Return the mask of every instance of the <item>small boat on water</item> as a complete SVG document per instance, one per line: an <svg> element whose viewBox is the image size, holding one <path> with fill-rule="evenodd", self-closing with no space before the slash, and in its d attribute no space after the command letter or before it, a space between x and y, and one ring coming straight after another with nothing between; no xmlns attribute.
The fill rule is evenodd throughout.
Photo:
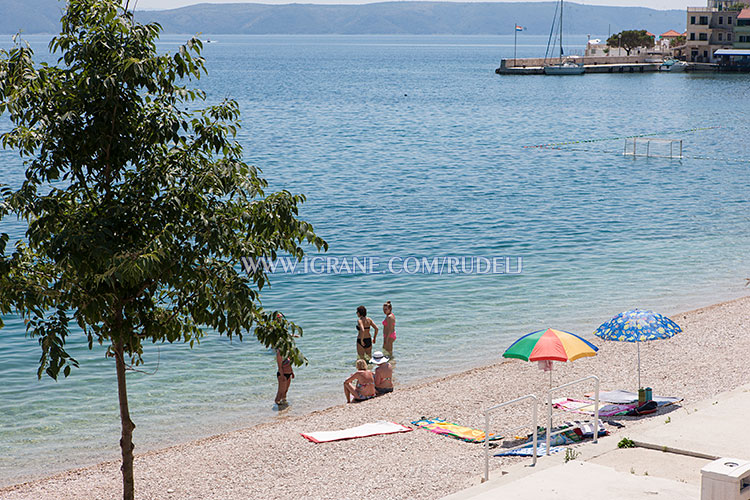
<svg viewBox="0 0 750 500"><path fill-rule="evenodd" d="M575 62L569 61L565 61L557 64L552 65L544 67L544 71L546 75L580 75L584 73L584 69L583 65Z"/></svg>
<svg viewBox="0 0 750 500"><path fill-rule="evenodd" d="M557 63L546 65L544 67L544 73L547 75L580 75L585 73L584 65L569 59L564 60L563 39L563 0L560 0L558 9L559 9L558 39L559 43L559 58ZM553 19L553 30L555 22ZM549 41L548 43L548 51L549 49Z"/></svg>
<svg viewBox="0 0 750 500"><path fill-rule="evenodd" d="M665 61L659 66L658 70L668 72L684 72L688 65L686 62L673 59Z"/></svg>

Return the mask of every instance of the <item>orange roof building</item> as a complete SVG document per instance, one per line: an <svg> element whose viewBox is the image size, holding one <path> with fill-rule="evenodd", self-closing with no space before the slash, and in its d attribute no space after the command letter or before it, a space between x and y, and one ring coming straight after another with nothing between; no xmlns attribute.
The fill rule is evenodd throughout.
<svg viewBox="0 0 750 500"><path fill-rule="evenodd" d="M674 30L670 30L660 35L660 38L673 38L681 36L684 36L684 34L679 33Z"/></svg>

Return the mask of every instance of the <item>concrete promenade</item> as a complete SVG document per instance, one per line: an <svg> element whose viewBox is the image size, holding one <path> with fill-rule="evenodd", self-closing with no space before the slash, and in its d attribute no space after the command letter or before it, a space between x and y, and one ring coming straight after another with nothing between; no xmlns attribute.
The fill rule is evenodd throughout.
<svg viewBox="0 0 750 500"><path fill-rule="evenodd" d="M750 460L750 385L746 385L697 404L659 413L628 426L614 435L601 438L597 444L589 442L573 447L580 455L565 464L563 452L539 459L535 467L529 466L530 459L501 471L496 469L490 473L490 480L448 496L443 500L486 500L504 498L519 500L603 498L610 500L662 499L677 500L700 500L701 468L713 460L722 457ZM624 437L634 440L638 447L619 449L616 445ZM482 464L477 463L477 471L481 469Z"/></svg>

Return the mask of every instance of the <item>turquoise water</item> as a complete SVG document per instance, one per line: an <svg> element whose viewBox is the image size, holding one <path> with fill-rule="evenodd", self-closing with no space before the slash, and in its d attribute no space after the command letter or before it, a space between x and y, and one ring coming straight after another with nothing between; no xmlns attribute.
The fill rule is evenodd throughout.
<svg viewBox="0 0 750 500"><path fill-rule="evenodd" d="M200 82L213 101L232 96L240 102L244 125L240 137L248 161L261 167L273 187L307 194L303 215L330 244L330 257L368 257L522 256L522 275L465 274L275 275L263 296L266 307L281 309L306 330L299 343L311 364L296 370L287 414L297 414L343 402L340 383L353 369L356 307L363 303L379 325L383 301L392 300L397 318L397 383L413 382L426 364L439 375L495 361L516 336L548 325L585 334L616 313L635 306L671 313L742 295L748 271L750 161L746 146L750 131L746 110L750 89L749 75L687 74L590 75L582 77L503 77L493 74L501 58L513 56L512 37L366 36L211 36L219 42L205 46L209 75ZM35 379L39 349L17 317L8 317L0 336L0 482L118 457L119 422L113 365L100 346L89 351L79 337L69 347L82 366L66 380ZM144 369L155 374L129 373L128 380L137 451L278 418L274 406L276 358L249 339L240 344L210 333L193 351L182 345L146 346ZM646 133L683 140L685 155L715 158L678 160L622 157L623 140L599 141L551 149L524 149L524 145L625 136ZM0 153L0 180L16 185L22 178L23 166L12 151ZM543 55L546 38L519 36L518 57ZM19 237L23 227L6 219L1 229ZM161 45L172 51L183 37L168 36ZM31 38L36 48L44 48L43 38ZM585 35L568 38L582 47ZM674 134L670 131L718 127Z"/></svg>

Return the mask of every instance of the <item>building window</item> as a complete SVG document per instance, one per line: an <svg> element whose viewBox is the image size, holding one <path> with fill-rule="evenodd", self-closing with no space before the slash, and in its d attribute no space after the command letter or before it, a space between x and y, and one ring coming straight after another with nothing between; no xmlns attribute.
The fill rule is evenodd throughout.
<svg viewBox="0 0 750 500"><path fill-rule="evenodd" d="M695 33L690 33L690 40L693 41L695 40Z"/></svg>
<svg viewBox="0 0 750 500"><path fill-rule="evenodd" d="M707 51L703 51L703 57L707 59L708 57L708 53Z"/></svg>
<svg viewBox="0 0 750 500"><path fill-rule="evenodd" d="M708 25L708 17L706 16L700 16L699 23L701 25Z"/></svg>
<svg viewBox="0 0 750 500"><path fill-rule="evenodd" d="M707 34L705 33L700 33L699 36L699 40L702 41L706 41L707 39Z"/></svg>
<svg viewBox="0 0 750 500"><path fill-rule="evenodd" d="M718 24L721 25L723 24L723 16L719 16L718 20Z"/></svg>
<svg viewBox="0 0 750 500"><path fill-rule="evenodd" d="M690 20L690 24L695 24L696 18L695 16L691 16Z"/></svg>
<svg viewBox="0 0 750 500"><path fill-rule="evenodd" d="M732 33L728 33L727 36L727 41L732 41Z"/></svg>
<svg viewBox="0 0 750 500"><path fill-rule="evenodd" d="M728 17L727 20L727 24L731 25L732 23L732 17Z"/></svg>
<svg viewBox="0 0 750 500"><path fill-rule="evenodd" d="M720 33L718 35L718 41L723 41L723 35L724 34Z"/></svg>

